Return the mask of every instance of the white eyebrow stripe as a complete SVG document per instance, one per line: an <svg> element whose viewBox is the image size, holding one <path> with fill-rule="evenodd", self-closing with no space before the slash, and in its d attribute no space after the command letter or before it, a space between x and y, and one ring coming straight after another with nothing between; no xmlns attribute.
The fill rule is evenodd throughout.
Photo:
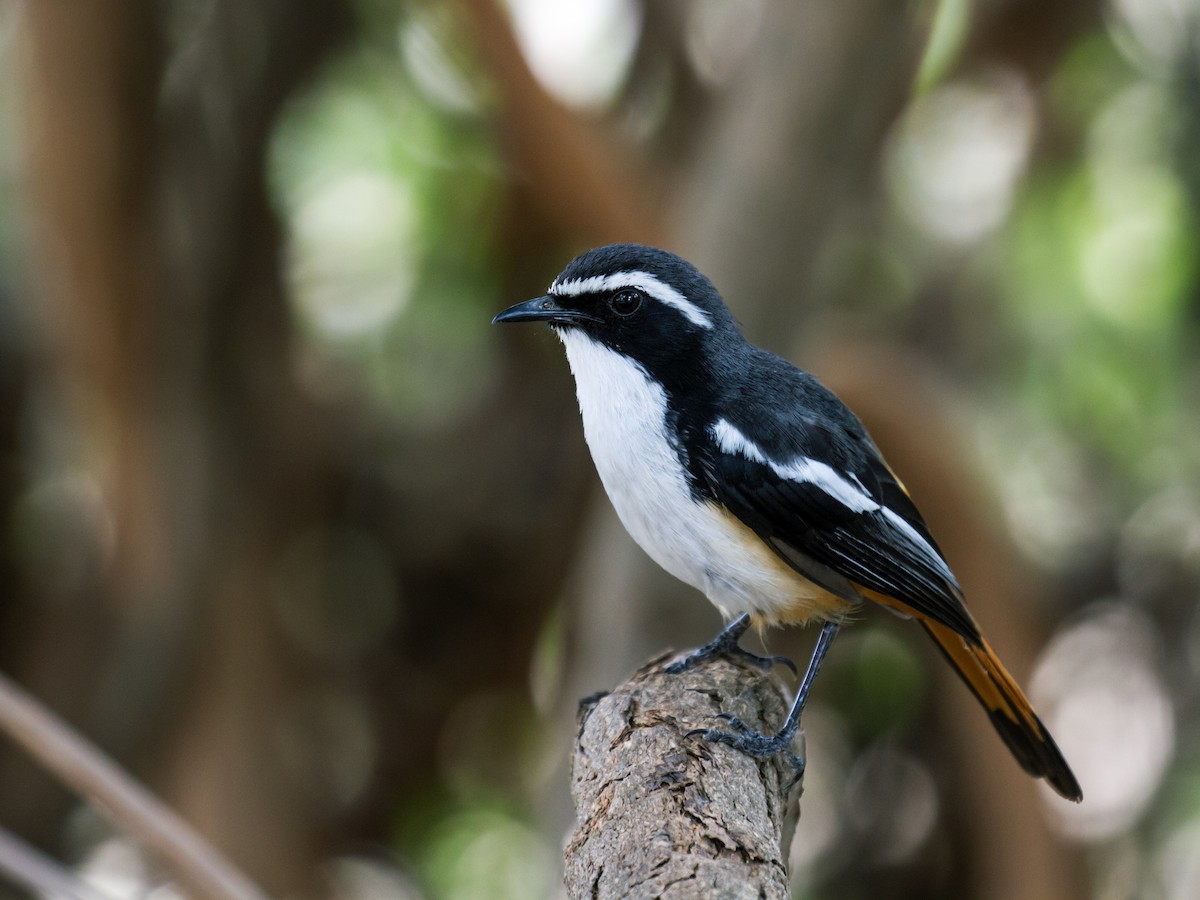
<svg viewBox="0 0 1200 900"><path fill-rule="evenodd" d="M549 294L563 296L578 296L584 294L606 292L628 287L638 288L663 303L676 308L695 325L708 329L714 328L710 315L688 299L680 292L651 274L643 271L624 271L620 272L554 282L549 289Z"/></svg>
<svg viewBox="0 0 1200 900"><path fill-rule="evenodd" d="M781 478L813 485L853 512L865 513L878 510L882 507L862 489L827 463L801 455L786 463L778 463L768 458L757 445L725 419L719 419L712 425L710 430L720 449L726 453L743 455L752 461L768 466Z"/></svg>

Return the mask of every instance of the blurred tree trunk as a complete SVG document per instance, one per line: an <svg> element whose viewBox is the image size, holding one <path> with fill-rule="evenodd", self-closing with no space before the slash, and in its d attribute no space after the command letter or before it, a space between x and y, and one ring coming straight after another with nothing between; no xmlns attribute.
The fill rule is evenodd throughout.
<svg viewBox="0 0 1200 900"><path fill-rule="evenodd" d="M49 454L65 472L75 472L103 499L112 527L110 552L96 529L75 536L75 544L51 562L68 571L76 558L96 557L83 578L31 582L29 612L19 624L24 634L13 662L25 682L72 718L92 710L104 692L105 640L125 617L136 629L156 609L146 602L156 594L169 603L177 595L163 551L164 526L155 521L159 472L147 428L148 378L157 353L145 314L154 309L153 289L161 262L156 258L151 225L159 160L153 120L154 98L162 66L161 42L153 3L30 4L25 10L24 62L29 86L29 150L32 202L38 212L34 237L41 264L42 311L52 375L39 389L60 399L81 440L74 454L55 447ZM2 769L13 776L0 783L6 807L18 811L22 827L32 836L46 841L67 799L58 791L50 803L47 784L20 762ZM105 566L105 583L97 581L101 564Z"/></svg>
<svg viewBox="0 0 1200 900"><path fill-rule="evenodd" d="M191 506L203 512L200 537L207 552L204 568L194 573L210 639L200 646L188 710L172 736L173 754L162 775L169 796L274 894L313 892L330 833L323 792L310 784L315 772L286 763L300 736L287 728L321 728L288 716L319 718L319 711L303 704L324 673L282 633L275 601L283 556L298 534L329 522L345 488L332 437L339 432L336 415L301 394L295 377L291 324L281 271L281 231L266 190L266 155L271 131L287 98L306 82L348 29L348 12L342 4L269 0L250 5L227 1L213 5L196 39L205 52L177 58L180 69L164 122L175 207L166 207L166 226L178 229L168 258L180 323L193 335L181 367L191 377L203 445L197 448L210 477Z"/></svg>
<svg viewBox="0 0 1200 900"><path fill-rule="evenodd" d="M155 766L169 801L275 894L309 888L321 824L277 762L269 723L300 682L303 667L280 638L267 601L277 555L298 521L318 515L329 497L317 412L299 396L290 376L288 316L280 283L278 226L267 202L264 163L267 139L282 103L344 32L347 19L340 4L279 2L210 4L201 20L187 4L91 2L26 7L33 180L51 365L80 449L75 465L95 483L114 533L103 585L25 659L23 680L41 691L39 670L52 665L80 679L51 700L73 694L122 759L146 752L148 739L167 751ZM87 651L74 668L61 663L81 641L80 626L102 614L116 635L111 645L85 627ZM162 36L170 31L181 43L168 55ZM190 683L191 702L180 702L184 683Z"/></svg>

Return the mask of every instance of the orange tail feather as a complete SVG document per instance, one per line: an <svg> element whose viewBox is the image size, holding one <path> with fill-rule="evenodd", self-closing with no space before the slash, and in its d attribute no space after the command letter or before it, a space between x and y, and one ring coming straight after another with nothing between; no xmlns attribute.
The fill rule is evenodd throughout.
<svg viewBox="0 0 1200 900"><path fill-rule="evenodd" d="M977 646L946 626L923 617L917 618L988 713L993 725L1023 769L1032 775L1044 778L1061 796L1077 802L1083 798L1080 786L1050 734L1036 714L1025 695L984 639Z"/></svg>

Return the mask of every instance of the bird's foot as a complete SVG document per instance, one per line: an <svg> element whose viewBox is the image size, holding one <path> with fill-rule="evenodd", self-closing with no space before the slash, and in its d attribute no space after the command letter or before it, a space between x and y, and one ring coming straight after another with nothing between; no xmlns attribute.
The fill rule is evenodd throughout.
<svg viewBox="0 0 1200 900"><path fill-rule="evenodd" d="M724 731L713 729L693 729L685 734L684 738L698 736L711 743L722 743L756 758L769 758L779 754L792 771L792 776L783 789L786 794L803 776L805 768L805 760L794 752L792 745L796 729L786 727L774 735L767 735L752 729L735 716L721 712L716 718L724 720L730 730Z"/></svg>
<svg viewBox="0 0 1200 900"><path fill-rule="evenodd" d="M797 674L797 668L791 659L781 655L762 656L743 649L735 641L717 648L708 645L695 651L666 667L664 671L670 674L680 674L708 660L720 657L732 660L739 660L764 671L770 671L775 665L783 665L790 669L793 674Z"/></svg>
<svg viewBox="0 0 1200 900"><path fill-rule="evenodd" d="M786 657L780 655L762 656L743 649L738 643L741 636L747 629L749 624L749 616L743 615L734 621L717 635L712 641L665 668L667 674L679 674L699 664L718 657L745 662L764 671L769 671L776 665L785 665L796 675L797 669L794 663Z"/></svg>

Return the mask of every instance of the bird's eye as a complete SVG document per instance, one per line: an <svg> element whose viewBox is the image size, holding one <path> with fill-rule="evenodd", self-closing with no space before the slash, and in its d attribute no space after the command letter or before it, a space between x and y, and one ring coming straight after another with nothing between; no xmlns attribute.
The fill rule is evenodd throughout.
<svg viewBox="0 0 1200 900"><path fill-rule="evenodd" d="M608 305L617 316L626 317L633 315L641 306L643 299L642 293L635 289L625 289L615 293L609 298Z"/></svg>

